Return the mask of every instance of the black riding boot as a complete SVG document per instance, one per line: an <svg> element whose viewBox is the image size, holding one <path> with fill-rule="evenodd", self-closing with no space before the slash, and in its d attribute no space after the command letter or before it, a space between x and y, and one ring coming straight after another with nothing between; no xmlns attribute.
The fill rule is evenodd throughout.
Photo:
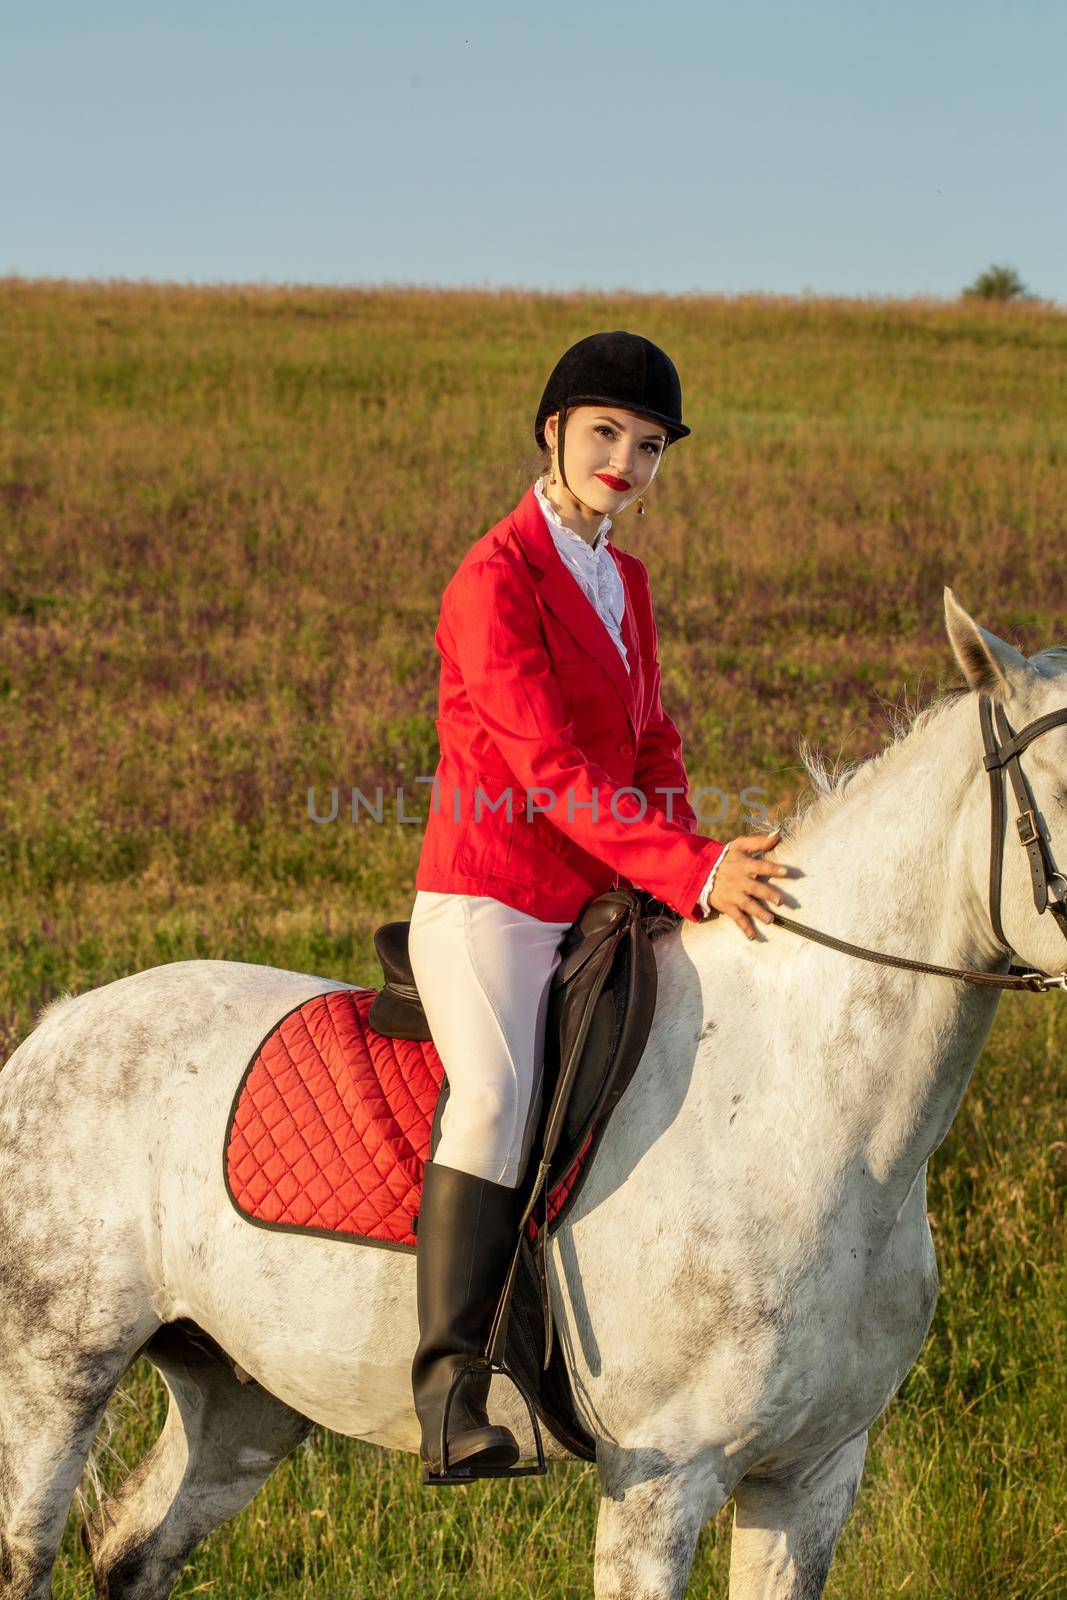
<svg viewBox="0 0 1067 1600"><path fill-rule="evenodd" d="M441 1432L444 1403L455 1372L484 1350L518 1232L517 1190L431 1161L426 1166L417 1230L417 1294L420 1340L412 1366L413 1393L422 1431L421 1458L431 1472L441 1472ZM474 1373L457 1386L449 1411L447 1440L449 1467L460 1467L474 1479L483 1467L510 1467L520 1456L516 1439L508 1428L490 1424L485 1410L491 1374Z"/></svg>

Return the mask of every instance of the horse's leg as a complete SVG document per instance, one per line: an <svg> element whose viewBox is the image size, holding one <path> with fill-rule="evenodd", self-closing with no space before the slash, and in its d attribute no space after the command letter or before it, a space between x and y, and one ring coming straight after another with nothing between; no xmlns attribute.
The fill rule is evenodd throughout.
<svg viewBox="0 0 1067 1600"><path fill-rule="evenodd" d="M851 1510L862 1474L867 1438L866 1431L809 1466L768 1476L743 1480L734 1490L735 1512L730 1571L730 1600L816 1600L822 1595L837 1540Z"/></svg>
<svg viewBox="0 0 1067 1600"><path fill-rule="evenodd" d="M601 1444L598 1455L601 1495L596 1534L594 1582L595 1600L683 1600L700 1529L726 1498L706 1467L671 1465L664 1454L654 1449L628 1451Z"/></svg>
<svg viewBox="0 0 1067 1600"><path fill-rule="evenodd" d="M312 1429L313 1423L278 1400L254 1382L241 1383L224 1354L205 1336L169 1324L153 1338L144 1352L162 1373L171 1397L165 1424L154 1446L90 1520L86 1533L99 1600L166 1600L188 1555L213 1529L236 1515L252 1499L276 1467Z"/></svg>
<svg viewBox="0 0 1067 1600"><path fill-rule="evenodd" d="M0 1597L4 1600L47 1600L51 1593L51 1575L72 1498L109 1399L136 1350L136 1344L88 1353L63 1349L74 1339L76 1327L44 1323L35 1338L0 1350ZM45 1358L35 1352L39 1345Z"/></svg>

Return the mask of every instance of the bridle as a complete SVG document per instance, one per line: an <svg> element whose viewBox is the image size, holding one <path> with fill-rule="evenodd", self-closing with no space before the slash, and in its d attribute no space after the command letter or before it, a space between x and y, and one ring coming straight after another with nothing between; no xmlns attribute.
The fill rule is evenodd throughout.
<svg viewBox="0 0 1067 1600"><path fill-rule="evenodd" d="M1067 905L1051 893L1051 880L1058 880L1067 890L1067 879L1052 866L1047 845L1036 823L1033 798L1018 756L1040 734L1067 722L1067 709L1049 713L1014 733L1000 704L983 694L980 698L980 715L986 753L984 764L990 776L991 792L990 913L994 934L1002 946L1008 948L1001 921L1001 880L1003 856L1005 795L1002 772L1007 770L1019 808L1016 825L1019 842L1026 850L1029 862L1035 907L1039 915L1050 909L1063 935L1067 940ZM993 724L994 712L1000 736L999 743Z"/></svg>
<svg viewBox="0 0 1067 1600"><path fill-rule="evenodd" d="M989 910L993 932L998 942L1011 954L1001 921L1001 890L1005 829L1005 794L1003 773L1006 768L1020 810L1015 824L1020 844L1026 849L1037 914L1050 910L1067 941L1067 903L1052 894L1052 883L1058 881L1067 892L1067 879L1054 866L1036 820L1034 799L1018 757L1040 734L1067 723L1067 708L1046 714L1014 733L1002 706L985 693L979 694L979 712L985 750L984 765L989 774L991 829L989 889ZM1012 967L1006 975L932 965L855 946L781 916L773 910L776 924L840 951L886 965L951 977L976 984L1041 992L1056 988L1067 991L1067 970L1054 975Z"/></svg>

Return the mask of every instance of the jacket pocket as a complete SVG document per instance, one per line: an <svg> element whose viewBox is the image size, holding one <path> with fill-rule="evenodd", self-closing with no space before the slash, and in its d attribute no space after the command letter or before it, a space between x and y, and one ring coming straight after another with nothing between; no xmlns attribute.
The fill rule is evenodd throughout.
<svg viewBox="0 0 1067 1600"><path fill-rule="evenodd" d="M464 795L460 831L456 848L456 868L465 874L528 883L544 873L552 873L564 835L547 817L536 813L527 819L527 791L520 785L494 774L475 774L468 794ZM510 819L507 804L508 792L511 796Z"/></svg>
<svg viewBox="0 0 1067 1600"><path fill-rule="evenodd" d="M566 712L574 728L577 741L609 742L614 744L624 737L628 722L618 696L604 673L594 664L583 666L561 662L554 669Z"/></svg>

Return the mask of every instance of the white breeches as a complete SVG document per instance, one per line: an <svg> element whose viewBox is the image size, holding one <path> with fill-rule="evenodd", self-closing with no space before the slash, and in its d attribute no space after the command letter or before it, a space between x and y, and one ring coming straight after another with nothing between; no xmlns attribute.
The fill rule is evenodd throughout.
<svg viewBox="0 0 1067 1600"><path fill-rule="evenodd" d="M413 975L449 1085L435 1162L514 1188L523 1176L541 1105L544 1041L550 980L561 959L559 945L571 922L546 922L489 897L418 890L411 915L409 945Z"/></svg>

